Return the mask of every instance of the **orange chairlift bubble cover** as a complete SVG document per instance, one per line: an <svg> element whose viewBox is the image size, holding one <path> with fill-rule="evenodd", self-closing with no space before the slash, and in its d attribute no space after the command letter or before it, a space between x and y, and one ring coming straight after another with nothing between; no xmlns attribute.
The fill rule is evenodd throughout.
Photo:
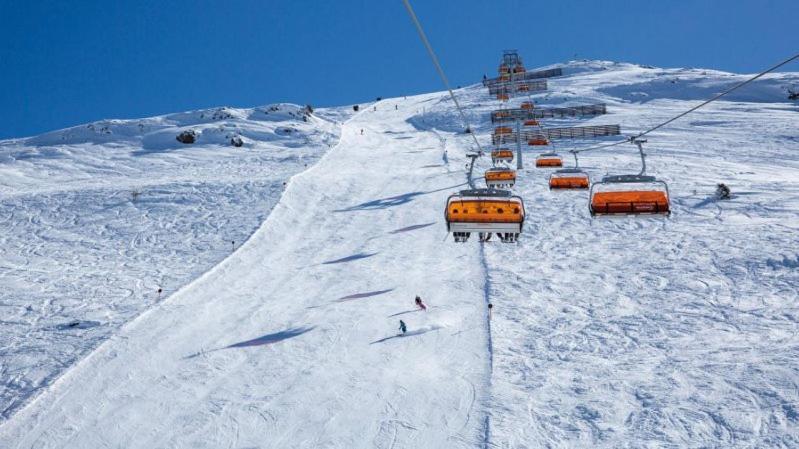
<svg viewBox="0 0 799 449"><path fill-rule="evenodd" d="M512 134L514 130L510 127L502 126L498 126L500 127L495 127L494 132L495 135L499 135Z"/></svg>
<svg viewBox="0 0 799 449"><path fill-rule="evenodd" d="M657 212L665 213L669 211L669 201L666 192L654 190L644 190L642 191L619 191L595 192L591 200L592 208L596 213L634 213Z"/></svg>
<svg viewBox="0 0 799 449"><path fill-rule="evenodd" d="M506 94L497 94L497 98L498 100L502 100L506 101L509 100L509 96Z"/></svg>
<svg viewBox="0 0 799 449"><path fill-rule="evenodd" d="M511 68L507 65L505 64L501 64L498 68L498 73L503 74L509 73L511 72Z"/></svg>
<svg viewBox="0 0 799 449"><path fill-rule="evenodd" d="M517 90L521 92L525 92L529 91L529 86L526 84L520 84L517 89Z"/></svg>
<svg viewBox="0 0 799 449"><path fill-rule="evenodd" d="M533 109L535 108L535 104L532 104L534 103L530 101L526 101L522 103L521 108L524 109Z"/></svg>
<svg viewBox="0 0 799 449"><path fill-rule="evenodd" d="M586 189L589 187L589 180L587 176L573 175L575 176L570 176L552 177L549 182L550 188L557 189L573 189L577 188Z"/></svg>
<svg viewBox="0 0 799 449"><path fill-rule="evenodd" d="M527 120L524 122L524 126L538 126L539 124L540 123L536 120Z"/></svg>
<svg viewBox="0 0 799 449"><path fill-rule="evenodd" d="M521 223L523 220L522 206L518 202L498 200L477 200L467 199L465 200L454 200L449 203L447 207L447 220L451 222L474 223Z"/></svg>
<svg viewBox="0 0 799 449"><path fill-rule="evenodd" d="M495 171L485 171L485 180L488 181L513 180L517 179L516 178L516 172L513 170L499 170Z"/></svg>
<svg viewBox="0 0 799 449"><path fill-rule="evenodd" d="M562 161L560 158L556 158L542 158L536 160L536 167L562 167Z"/></svg>
<svg viewBox="0 0 799 449"><path fill-rule="evenodd" d="M495 116L499 118L506 118L511 116L510 112L508 111L500 110L502 111L495 111Z"/></svg>
<svg viewBox="0 0 799 449"><path fill-rule="evenodd" d="M533 146L544 146L548 145L548 140L546 139L532 139L528 140L528 145Z"/></svg>
<svg viewBox="0 0 799 449"><path fill-rule="evenodd" d="M507 149L500 149L498 150L492 150L491 154L492 158L511 158L511 160L514 156L512 151Z"/></svg>

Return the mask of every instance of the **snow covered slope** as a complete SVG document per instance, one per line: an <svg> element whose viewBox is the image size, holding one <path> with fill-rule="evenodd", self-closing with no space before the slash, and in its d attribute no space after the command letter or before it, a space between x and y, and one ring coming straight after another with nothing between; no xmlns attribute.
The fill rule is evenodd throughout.
<svg viewBox="0 0 799 449"><path fill-rule="evenodd" d="M259 226L279 198L289 177L316 161L336 141L347 110L331 110L308 116L302 107L284 104L252 109L219 108L145 119L103 121L22 140L0 141L0 422L130 319L221 261ZM185 131L195 131L198 141L190 145L178 142L175 137ZM230 144L233 137L241 138L241 148Z"/></svg>
<svg viewBox="0 0 799 449"><path fill-rule="evenodd" d="M649 172L670 183L673 212L670 218L590 219L586 192L550 192L546 186L549 171L532 168L532 151L514 189L526 200L528 218L519 244L455 244L444 234L442 213L445 196L462 187L470 138L462 133L451 101L441 93L382 101L345 121L339 143L311 168L292 178L278 203L252 238L217 266L127 324L0 427L1 447L378 447L796 447L799 443L799 306L799 249L796 238L799 225L799 108L781 97L784 87L799 84L797 74L779 74L649 136ZM645 129L744 77L711 71L658 69L599 61L568 63L564 77L550 81L550 93L533 96L540 106L606 101L610 114L589 119L548 120L546 126L619 123L626 135ZM586 155L580 161L595 179L606 173L638 172L635 149L619 146ZM459 90L483 143L489 141L488 113L498 106L480 86ZM710 199L717 181L730 185L734 198L723 203ZM413 310L413 295L421 294L431 307L427 313ZM396 337L399 318L408 324L410 336ZM50 195L46 188L33 186L30 198ZM490 327L486 312L487 300L495 305ZM228 167L216 166L207 171L223 176Z"/></svg>

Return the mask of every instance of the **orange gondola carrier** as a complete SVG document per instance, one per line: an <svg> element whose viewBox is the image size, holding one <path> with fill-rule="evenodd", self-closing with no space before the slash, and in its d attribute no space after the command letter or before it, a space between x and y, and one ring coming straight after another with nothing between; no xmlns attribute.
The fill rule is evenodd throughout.
<svg viewBox="0 0 799 449"><path fill-rule="evenodd" d="M485 233L496 233L502 242L508 243L517 241L518 236L522 231L525 215L524 203L521 197L512 195L509 191L490 189L470 189L449 196L446 203L445 218L448 232L452 233L456 242L466 242L472 232Z"/></svg>

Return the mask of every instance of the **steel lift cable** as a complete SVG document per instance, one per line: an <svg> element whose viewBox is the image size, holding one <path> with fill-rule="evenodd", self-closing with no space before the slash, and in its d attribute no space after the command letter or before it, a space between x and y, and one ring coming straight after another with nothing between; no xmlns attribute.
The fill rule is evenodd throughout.
<svg viewBox="0 0 799 449"><path fill-rule="evenodd" d="M748 79L737 84L726 91L722 92L698 105L693 107L688 110L645 131L624 140L608 144L602 145L576 150L578 152L583 152L596 150L610 147L626 143L633 143L638 139L679 119L703 107L740 88L785 65L795 60L799 59L799 54L797 54L767 69Z"/></svg>
<svg viewBox="0 0 799 449"><path fill-rule="evenodd" d="M404 5L415 26L420 38L425 46L430 56L435 67L450 95L455 105L466 128L471 135L478 149L480 155L484 154L482 148L470 124L453 91L442 67L423 29L421 24L408 0L403 0Z"/></svg>

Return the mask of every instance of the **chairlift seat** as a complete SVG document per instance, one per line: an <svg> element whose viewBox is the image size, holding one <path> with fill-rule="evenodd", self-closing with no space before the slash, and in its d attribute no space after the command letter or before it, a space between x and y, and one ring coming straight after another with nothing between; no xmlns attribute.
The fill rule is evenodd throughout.
<svg viewBox="0 0 799 449"><path fill-rule="evenodd" d="M509 168L500 167L488 169L485 173L484 177L486 185L490 188L495 187L513 187L516 179L516 171Z"/></svg>
<svg viewBox="0 0 799 449"><path fill-rule="evenodd" d="M667 184L652 176L638 175L616 175L604 177L601 182L594 184L591 188L591 192L589 209L592 215L659 214L670 214L670 202Z"/></svg>
<svg viewBox="0 0 799 449"><path fill-rule="evenodd" d="M525 216L524 204L521 197L512 195L509 191L488 188L465 190L449 196L445 211L445 218L448 232L456 234L456 241L465 241L470 232L512 234L517 235L521 232Z"/></svg>
<svg viewBox="0 0 799 449"><path fill-rule="evenodd" d="M536 167L562 167L563 163L561 156L555 153L545 153L540 155L536 159Z"/></svg>
<svg viewBox="0 0 799 449"><path fill-rule="evenodd" d="M579 169L573 168L563 169L557 171L550 176L549 183L550 189L589 189L590 179L587 173Z"/></svg>
<svg viewBox="0 0 799 449"><path fill-rule="evenodd" d="M550 143L547 139L543 138L535 138L533 139L529 139L528 141L528 145L531 146L546 146Z"/></svg>
<svg viewBox="0 0 799 449"><path fill-rule="evenodd" d="M512 151L508 149L502 149L492 150L491 153L492 162L495 163L498 161L505 161L509 162L514 160L514 155Z"/></svg>

